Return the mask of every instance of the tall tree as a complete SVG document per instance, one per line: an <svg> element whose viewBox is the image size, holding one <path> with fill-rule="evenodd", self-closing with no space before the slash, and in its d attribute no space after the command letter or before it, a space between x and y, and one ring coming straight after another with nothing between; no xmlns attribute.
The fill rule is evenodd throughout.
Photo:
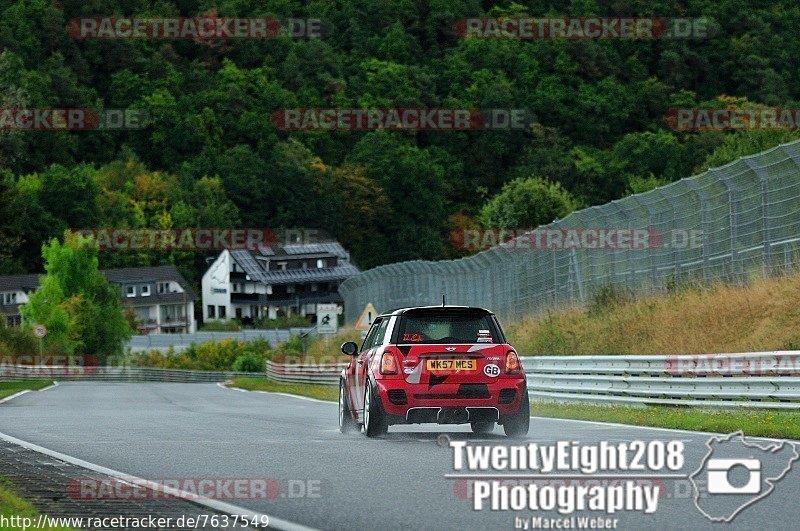
<svg viewBox="0 0 800 531"><path fill-rule="evenodd" d="M45 266L45 275L41 277L40 285L20 311L27 328L42 323L48 328L47 342L61 352L70 355L81 354L103 363L110 356L122 354L123 343L133 332L124 316L119 289L110 284L98 270L97 252L92 247L92 242L75 233L65 232L63 244L55 238L41 247Z"/></svg>

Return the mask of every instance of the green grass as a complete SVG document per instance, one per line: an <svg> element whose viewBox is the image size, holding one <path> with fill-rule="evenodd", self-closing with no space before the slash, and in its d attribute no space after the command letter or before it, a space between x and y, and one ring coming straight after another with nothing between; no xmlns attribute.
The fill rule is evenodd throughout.
<svg viewBox="0 0 800 531"><path fill-rule="evenodd" d="M0 382L0 400L24 390L40 390L53 384L53 382L49 380L32 380L28 381Z"/></svg>
<svg viewBox="0 0 800 531"><path fill-rule="evenodd" d="M741 430L746 435L779 438L800 439L800 412L781 411L745 408L712 410L684 407L654 407L600 406L596 405L544 403L540 402L531 404L531 414L536 416L556 418L587 420L635 425L720 433L729 433Z"/></svg>
<svg viewBox="0 0 800 531"><path fill-rule="evenodd" d="M8 517L15 516L31 518L35 524L38 513L31 503L19 497L13 490L8 480L0 476L0 515ZM21 527L12 527L0 526L0 530L21 530ZM42 530L58 531L57 530L67 531L68 528L61 528L47 527Z"/></svg>
<svg viewBox="0 0 800 531"><path fill-rule="evenodd" d="M282 383L261 377L240 377L226 383L227 387L234 387L251 391L261 391L278 392L304 396L321 400L338 401L338 388L335 386L329 386L305 384Z"/></svg>

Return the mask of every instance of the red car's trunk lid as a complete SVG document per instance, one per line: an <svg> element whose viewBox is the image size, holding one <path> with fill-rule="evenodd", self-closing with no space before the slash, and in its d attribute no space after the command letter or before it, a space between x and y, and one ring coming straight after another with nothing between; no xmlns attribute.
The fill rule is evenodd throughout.
<svg viewBox="0 0 800 531"><path fill-rule="evenodd" d="M406 345L396 347L401 355L398 361L406 381L411 384L426 384L430 386L442 383L488 383L494 380L501 374L506 354L510 347L504 344L422 344L418 345Z"/></svg>

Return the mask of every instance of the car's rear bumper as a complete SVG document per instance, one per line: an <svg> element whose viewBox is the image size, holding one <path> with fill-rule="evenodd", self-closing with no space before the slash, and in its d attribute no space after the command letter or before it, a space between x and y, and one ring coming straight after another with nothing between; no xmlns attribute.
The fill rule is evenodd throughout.
<svg viewBox="0 0 800 531"><path fill-rule="evenodd" d="M509 379L499 378L493 382L486 384L438 384L431 388L426 384L409 384L403 380L380 380L376 382L382 408L391 423L460 423L499 420L504 416L516 413L520 406L526 383L524 379Z"/></svg>

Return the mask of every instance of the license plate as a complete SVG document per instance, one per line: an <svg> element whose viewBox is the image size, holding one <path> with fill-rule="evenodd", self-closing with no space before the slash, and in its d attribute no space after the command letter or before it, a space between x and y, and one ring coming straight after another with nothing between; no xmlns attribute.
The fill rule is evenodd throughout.
<svg viewBox="0 0 800 531"><path fill-rule="evenodd" d="M426 361L426 366L429 371L473 371L477 370L477 360L473 359L430 359Z"/></svg>

